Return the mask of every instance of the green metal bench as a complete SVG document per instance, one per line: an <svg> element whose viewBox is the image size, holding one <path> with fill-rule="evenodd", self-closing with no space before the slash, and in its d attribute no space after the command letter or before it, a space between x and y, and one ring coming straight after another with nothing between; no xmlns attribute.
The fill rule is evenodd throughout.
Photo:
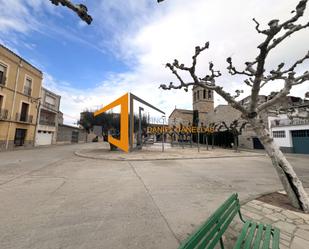
<svg viewBox="0 0 309 249"><path fill-rule="evenodd" d="M279 249L279 243L280 231L279 229L266 224L259 224L250 220L245 221L242 216L240 210L240 205L237 193L230 196L208 219L201 227L192 234L180 245L179 249L213 249L220 242L221 249L224 249L224 246L222 236L234 218L238 213L240 219L244 224L239 236L233 249L238 249L242 248L247 249L251 248L256 249Z"/></svg>

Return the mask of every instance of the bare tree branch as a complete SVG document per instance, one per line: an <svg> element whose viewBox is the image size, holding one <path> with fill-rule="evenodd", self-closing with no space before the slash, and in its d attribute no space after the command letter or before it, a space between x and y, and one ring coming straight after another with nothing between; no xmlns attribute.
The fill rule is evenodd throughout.
<svg viewBox="0 0 309 249"><path fill-rule="evenodd" d="M180 83L180 85L175 85L171 82L168 86L162 83L159 88L162 88L163 90L180 89L184 88L187 92L189 86L196 85L210 90L214 90L217 93L222 97L235 108L242 112L246 116L247 112L243 106L235 100L235 98L228 93L229 92L224 91L222 87L215 85L215 79L221 76L220 71L214 70L214 65L211 61L209 64L209 68L210 74L208 74L203 78L198 78L195 72L197 60L197 57L205 50L209 48L209 42L206 42L204 46L202 47L197 46L195 49L195 52L192 58L192 67L187 67L183 64L179 64L178 60L174 60L173 64L167 62L166 66L172 71L172 73L176 76ZM194 82L185 83L175 68L184 71L188 71Z"/></svg>
<svg viewBox="0 0 309 249"><path fill-rule="evenodd" d="M251 93L252 98L251 99L250 108L249 112L256 113L257 102L260 89L262 84L263 87L266 84L264 74L265 69L264 68L266 58L270 50L274 48L286 38L292 34L300 30L308 27L309 23L302 25L296 25L294 24L299 18L303 16L306 6L307 0L301 0L296 7L295 11L292 12L296 14L286 21L279 25L279 20L275 19L268 23L269 29L261 31L259 28L259 23L254 19L257 25L256 29L257 29L259 33L262 33L266 35L265 40L257 47L261 50L259 54L255 61L257 66ZM283 29L288 30L285 34L277 38L274 37Z"/></svg>
<svg viewBox="0 0 309 249"><path fill-rule="evenodd" d="M85 5L81 4L73 4L71 1L67 0L50 0L53 4L58 6L59 4L59 3L63 6L65 6L72 10L84 21L89 25L90 25L92 21L92 17L87 13L88 11L87 7Z"/></svg>
<svg viewBox="0 0 309 249"><path fill-rule="evenodd" d="M242 118L251 125L252 129L260 140L269 156L276 171L293 206L299 208L309 213L309 198L293 168L272 138L269 133L260 114L263 111L274 105L289 94L292 87L309 80L309 71L305 71L302 75L296 76L295 68L309 58L307 55L297 61L288 68L284 70L284 63L280 63L275 70L270 71L270 74L265 76L265 63L270 50L274 48L288 37L298 31L308 27L309 23L303 25L294 23L303 15L306 8L307 0L300 0L296 8L292 13L296 13L291 18L281 24L276 18L268 23L269 28L264 30L260 29L260 24L254 19L257 32L265 35L265 39L258 47L259 51L258 55L254 61L246 63L246 67L244 71L239 71L233 66L231 58L226 59L229 64L228 69L232 75L237 74L249 76L244 83L252 87L249 99L249 106L244 106L234 99L240 94L240 90L236 91L236 95L232 96L221 87L216 84L216 79L221 76L220 71L213 70L213 63L210 63L209 73L203 78L198 78L195 72L196 60L202 49L197 46L191 67L187 67L180 65L176 59L172 67L189 72L194 82L185 83L177 73L173 72L181 83L176 87L171 82L169 86L163 85L159 86L164 90L187 88L192 85L199 86L212 90L222 97L233 107L242 113ZM284 84L283 88L262 104L258 104L260 88L272 80L283 80ZM218 128L219 132L223 127L227 128L226 123L221 123ZM237 128L238 120L231 125L235 133L235 126ZM241 131L245 126L247 124L241 124ZM278 33L283 30L282 36Z"/></svg>
<svg viewBox="0 0 309 249"><path fill-rule="evenodd" d="M236 74L249 76L253 76L253 73L251 72L240 71L236 70L237 69L233 66L232 62L232 58L230 57L229 57L225 60L228 62L229 66L227 67L228 71L231 75L236 75ZM248 69L248 66L247 67Z"/></svg>

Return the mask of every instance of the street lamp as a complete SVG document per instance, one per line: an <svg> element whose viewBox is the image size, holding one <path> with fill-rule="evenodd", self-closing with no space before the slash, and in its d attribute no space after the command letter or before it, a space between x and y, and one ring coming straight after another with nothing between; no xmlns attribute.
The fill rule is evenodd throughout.
<svg viewBox="0 0 309 249"><path fill-rule="evenodd" d="M161 119L162 118L163 127L161 128L163 128L162 131L162 152L164 152L164 134L165 126L164 128L165 121L164 123L165 119L165 115L162 115Z"/></svg>
<svg viewBox="0 0 309 249"><path fill-rule="evenodd" d="M200 143L199 145L200 139L199 124L199 119L197 119L197 136L198 134L197 138L198 148L198 152L200 152Z"/></svg>
<svg viewBox="0 0 309 249"><path fill-rule="evenodd" d="M141 112L145 110L144 109L143 107L139 107L139 135L138 133L139 139L138 138L139 142L138 140L139 144L139 148L142 149L142 128L141 130L142 123L142 119Z"/></svg>

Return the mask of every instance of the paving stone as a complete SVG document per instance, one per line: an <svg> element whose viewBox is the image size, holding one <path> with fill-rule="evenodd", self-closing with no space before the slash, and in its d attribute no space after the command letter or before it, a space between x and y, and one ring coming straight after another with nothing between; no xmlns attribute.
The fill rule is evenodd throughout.
<svg viewBox="0 0 309 249"><path fill-rule="evenodd" d="M292 234L287 233L283 232L280 233L280 238L287 241L291 241L292 239Z"/></svg>
<svg viewBox="0 0 309 249"><path fill-rule="evenodd" d="M275 222L265 217L263 217L260 221L261 223L268 224L272 224Z"/></svg>
<svg viewBox="0 0 309 249"><path fill-rule="evenodd" d="M290 248L293 249L308 249L309 247L309 241L303 239L296 236L295 236L293 240Z"/></svg>
<svg viewBox="0 0 309 249"><path fill-rule="evenodd" d="M297 229L296 233L294 234L297 236L309 241L309 231L308 231L301 229Z"/></svg>
<svg viewBox="0 0 309 249"><path fill-rule="evenodd" d="M258 210L250 206L246 206L241 210L246 210L252 213L254 213L259 215L263 215L263 212L260 210Z"/></svg>
<svg viewBox="0 0 309 249"><path fill-rule="evenodd" d="M282 221L285 221L286 219L286 217L280 213L275 213L272 215Z"/></svg>
<svg viewBox="0 0 309 249"><path fill-rule="evenodd" d="M294 219L294 224L299 225L305 224L305 221L302 219L296 219L295 221Z"/></svg>
<svg viewBox="0 0 309 249"><path fill-rule="evenodd" d="M280 213L284 215L288 218L294 220L299 218L298 214L297 216L296 213L289 210L285 210Z"/></svg>
<svg viewBox="0 0 309 249"><path fill-rule="evenodd" d="M292 234L295 231L296 227L295 225L285 222L281 221L279 221L273 224L273 225L278 228L284 231Z"/></svg>
<svg viewBox="0 0 309 249"><path fill-rule="evenodd" d="M262 204L258 204L251 202L247 203L245 206L247 205L260 211L264 208L260 205Z"/></svg>
<svg viewBox="0 0 309 249"><path fill-rule="evenodd" d="M279 248L282 249L290 249L290 247L288 247L280 243L280 244Z"/></svg>
<svg viewBox="0 0 309 249"><path fill-rule="evenodd" d="M275 206L265 203L263 203L263 206L270 209L280 212L283 210L282 208Z"/></svg>
<svg viewBox="0 0 309 249"><path fill-rule="evenodd" d="M280 243L280 244L284 245L288 247L290 245L290 241L281 240Z"/></svg>
<svg viewBox="0 0 309 249"><path fill-rule="evenodd" d="M302 225L297 225L298 228L305 230L309 230L309 225L308 224L304 224ZM309 241L309 238L308 239Z"/></svg>
<svg viewBox="0 0 309 249"><path fill-rule="evenodd" d="M273 214L269 214L265 215L265 217L273 221L279 221L279 218L274 216Z"/></svg>
<svg viewBox="0 0 309 249"><path fill-rule="evenodd" d="M267 208L263 208L262 211L264 214L270 214L274 213L274 210L269 209Z"/></svg>
<svg viewBox="0 0 309 249"><path fill-rule="evenodd" d="M297 212L293 212L294 214L305 220L309 222L309 214L301 213Z"/></svg>
<svg viewBox="0 0 309 249"><path fill-rule="evenodd" d="M243 210L242 213L244 215L250 219L256 220L258 221L262 219L262 216L246 210Z"/></svg>
<svg viewBox="0 0 309 249"><path fill-rule="evenodd" d="M249 202L257 205L260 206L265 203L258 200L253 200Z"/></svg>

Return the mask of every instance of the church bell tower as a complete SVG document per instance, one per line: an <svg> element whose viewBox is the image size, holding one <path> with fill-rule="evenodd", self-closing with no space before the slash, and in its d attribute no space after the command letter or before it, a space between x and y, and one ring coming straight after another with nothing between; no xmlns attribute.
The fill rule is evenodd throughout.
<svg viewBox="0 0 309 249"><path fill-rule="evenodd" d="M203 124L206 124L207 117L207 113L214 110L214 95L213 90L209 90L199 86L194 86L192 90L193 106L193 111L198 111L198 113L199 123L203 122Z"/></svg>

